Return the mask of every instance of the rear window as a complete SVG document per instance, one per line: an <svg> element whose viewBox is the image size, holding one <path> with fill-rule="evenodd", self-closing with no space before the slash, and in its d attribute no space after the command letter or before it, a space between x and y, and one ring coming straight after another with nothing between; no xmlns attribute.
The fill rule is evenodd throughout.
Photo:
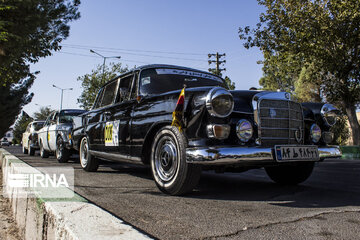
<svg viewBox="0 0 360 240"><path fill-rule="evenodd" d="M178 90L183 88L185 83L187 88L195 87L210 86L217 86L224 87L226 86L223 80L219 77L210 74L188 70L175 69L165 68L158 68L156 69L147 69L142 71L141 73L139 82L140 94L143 95L159 94L164 93L170 91Z"/></svg>

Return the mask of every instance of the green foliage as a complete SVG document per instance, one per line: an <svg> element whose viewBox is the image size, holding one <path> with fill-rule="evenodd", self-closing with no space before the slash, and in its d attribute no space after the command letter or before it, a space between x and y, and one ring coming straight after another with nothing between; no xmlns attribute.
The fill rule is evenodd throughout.
<svg viewBox="0 0 360 240"><path fill-rule="evenodd" d="M346 111L352 130L354 144L360 144L360 126L356 117L356 106L360 101L360 13L360 0L345 0L341 1L335 0L258 0L259 4L266 8L266 12L260 15L260 21L253 30L249 27L239 28L239 38L245 41L244 45L246 48L259 47L264 55L264 67L274 68L275 70L264 71L265 77L275 78L273 81L262 80L273 85L276 80L276 69L280 69L279 78L288 77L280 72L285 69L285 74L295 72L294 76L288 75L290 81L295 82L300 72L293 63L287 68L283 60L289 56L294 59L300 69L314 65L318 73L316 79L312 79L320 88L327 101L335 103ZM301 84L307 82L302 80Z"/></svg>
<svg viewBox="0 0 360 240"><path fill-rule="evenodd" d="M30 118L27 114L22 114L22 115L17 121L15 124L13 131L14 139L17 143L20 143L22 139L22 135L25 131L27 127L27 125L34 119Z"/></svg>
<svg viewBox="0 0 360 240"><path fill-rule="evenodd" d="M35 120L46 120L46 119L54 110L49 107L40 107L39 111L35 112L33 115Z"/></svg>
<svg viewBox="0 0 360 240"><path fill-rule="evenodd" d="M317 76L319 73L313 63L307 67L303 67L300 72L299 75L298 79L294 82L294 94L299 101L302 102L320 102L322 101L321 94L321 88L320 83L318 80L318 76Z"/></svg>
<svg viewBox="0 0 360 240"><path fill-rule="evenodd" d="M18 84L13 84L4 86L0 86L0 136L3 136L9 128L14 122L16 116L18 116L23 106L30 102L34 94L29 94L28 90L33 83L34 79L31 77L22 81Z"/></svg>
<svg viewBox="0 0 360 240"><path fill-rule="evenodd" d="M110 63L109 67L106 64L103 75L103 65L98 65L90 74L86 74L77 78L77 80L82 82L82 88L83 90L80 96L77 100L81 107L87 110L91 108L95 100L97 94L100 89L105 83L119 75L127 71L128 71L128 67L122 67L122 63Z"/></svg>
<svg viewBox="0 0 360 240"><path fill-rule="evenodd" d="M350 134L348 126L348 122L347 117L343 115L344 116L339 117L337 123L333 126L331 130L334 134L334 139L332 143L330 144L337 145L346 145L347 142L350 136Z"/></svg>
<svg viewBox="0 0 360 240"><path fill-rule="evenodd" d="M51 55L51 51L60 49L60 42L69 35L69 29L68 22L78 19L80 15L78 11L79 0L59 0L55 1L47 0L2 0L0 4L0 74L1 84L6 84L17 83L18 81L27 77L34 77L34 74L30 72L29 63L36 63L41 57L45 57Z"/></svg>
<svg viewBox="0 0 360 240"><path fill-rule="evenodd" d="M69 28L68 23L79 18L78 5L80 0L0 0L0 135L3 135L12 124L24 105L28 104L34 95L28 91L32 85L36 76L37 72L30 72L30 63L36 63L41 57L45 57L51 55L51 51L60 49L60 42L69 35Z"/></svg>
<svg viewBox="0 0 360 240"><path fill-rule="evenodd" d="M227 76L226 75L224 79L228 87L227 89L230 90L235 90L235 82L232 82L231 79Z"/></svg>

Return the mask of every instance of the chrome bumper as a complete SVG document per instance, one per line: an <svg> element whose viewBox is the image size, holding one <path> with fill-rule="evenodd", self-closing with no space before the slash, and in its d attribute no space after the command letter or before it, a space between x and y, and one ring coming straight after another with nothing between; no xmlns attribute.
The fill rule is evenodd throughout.
<svg viewBox="0 0 360 240"><path fill-rule="evenodd" d="M273 148L249 147L239 147L225 146L223 147L207 147L187 148L186 153L186 160L188 163L210 165L225 165L229 164L256 163L276 163L274 152ZM318 148L320 160L327 158L336 158L341 157L342 154L340 148L337 146L333 146L329 147L320 147Z"/></svg>

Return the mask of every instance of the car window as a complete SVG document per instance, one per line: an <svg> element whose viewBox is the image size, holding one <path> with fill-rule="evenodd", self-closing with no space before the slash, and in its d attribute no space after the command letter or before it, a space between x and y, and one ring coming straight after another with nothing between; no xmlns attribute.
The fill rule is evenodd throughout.
<svg viewBox="0 0 360 240"><path fill-rule="evenodd" d="M59 112L55 112L52 116L50 124L56 124L57 123L58 113Z"/></svg>
<svg viewBox="0 0 360 240"><path fill-rule="evenodd" d="M125 77L121 79L120 78L120 82L116 102L121 102L129 100L130 94L130 90L132 85L132 81L134 77L134 75L130 75Z"/></svg>
<svg viewBox="0 0 360 240"><path fill-rule="evenodd" d="M215 86L226 87L224 81L219 77L206 73L189 70L176 69L164 68L158 68L156 69L147 69L142 71L140 75L139 86L141 95L147 95L164 93L170 91L178 90L183 88L185 84L189 88L193 87L210 86Z"/></svg>
<svg viewBox="0 0 360 240"><path fill-rule="evenodd" d="M134 75L133 79L130 92L131 96L130 94L130 99L136 99L137 95L138 85L138 77L139 73L138 72Z"/></svg>
<svg viewBox="0 0 360 240"><path fill-rule="evenodd" d="M101 88L98 93L96 100L95 98L95 102L93 108L94 109L99 108L101 105L101 103L104 91L104 88Z"/></svg>
<svg viewBox="0 0 360 240"><path fill-rule="evenodd" d="M117 87L117 85L118 81L113 81L105 86L103 96L101 103L101 107L103 107L112 104L115 98Z"/></svg>
<svg viewBox="0 0 360 240"><path fill-rule="evenodd" d="M44 126L44 122L35 122L37 123L33 123L33 127L35 131L37 131L43 127Z"/></svg>

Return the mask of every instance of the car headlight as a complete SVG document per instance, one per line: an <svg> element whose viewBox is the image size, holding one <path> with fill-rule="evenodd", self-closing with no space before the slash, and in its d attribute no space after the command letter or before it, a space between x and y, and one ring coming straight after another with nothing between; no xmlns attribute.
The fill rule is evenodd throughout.
<svg viewBox="0 0 360 240"><path fill-rule="evenodd" d="M338 113L339 115L339 110L336 108L331 104L324 104L321 109L321 115L324 121L327 126L332 126L336 124Z"/></svg>
<svg viewBox="0 0 360 240"><path fill-rule="evenodd" d="M313 142L316 143L320 140L321 136L322 136L320 127L316 124L313 124L310 129L310 135Z"/></svg>
<svg viewBox="0 0 360 240"><path fill-rule="evenodd" d="M230 115L233 109L234 105L233 97L232 97L231 93L224 89L219 87L215 88L213 88L208 94L206 98L206 107L211 116L220 117L222 118Z"/></svg>
<svg viewBox="0 0 360 240"><path fill-rule="evenodd" d="M248 120L242 119L238 121L236 128L236 132L238 137L242 142L246 142L250 140L253 134L253 129L252 125Z"/></svg>

